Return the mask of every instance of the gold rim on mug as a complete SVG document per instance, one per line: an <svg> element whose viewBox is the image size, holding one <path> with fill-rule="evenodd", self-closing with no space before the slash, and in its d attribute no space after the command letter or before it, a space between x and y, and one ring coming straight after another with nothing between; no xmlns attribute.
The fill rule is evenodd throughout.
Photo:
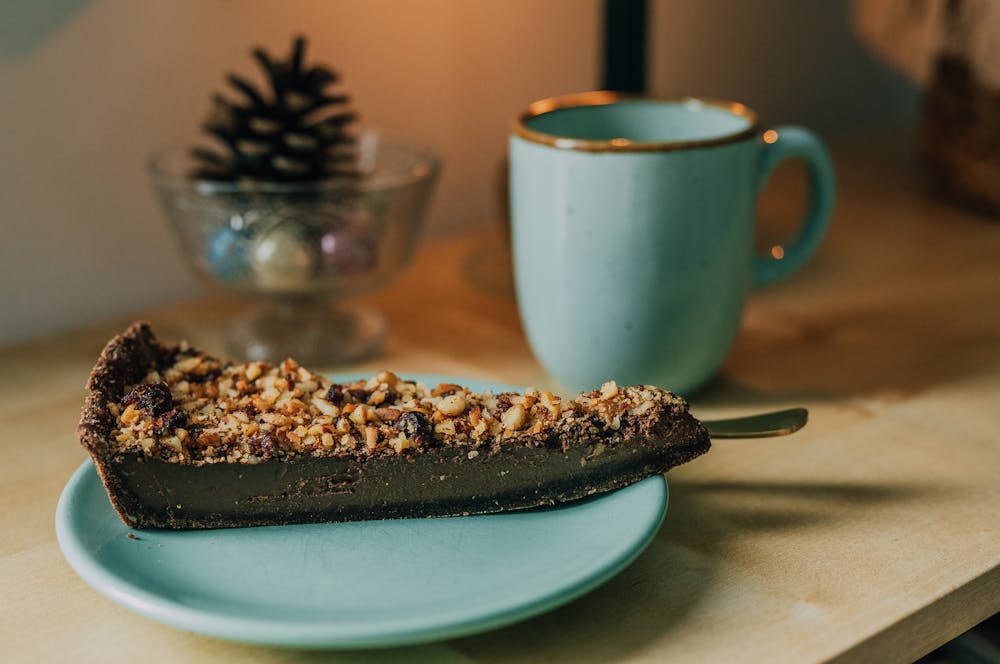
<svg viewBox="0 0 1000 664"><path fill-rule="evenodd" d="M603 90L557 96L533 102L513 123L513 133L526 140L558 148L595 152L630 152L669 151L721 145L741 141L758 134L759 130L757 114L744 105L737 102L689 97L664 99ZM606 105L623 101L643 101L664 102L713 107L744 118L748 121L748 126L734 133L703 139L652 142L634 141L623 138L597 140L560 136L531 129L527 126L528 121L538 116L558 110L587 106Z"/></svg>

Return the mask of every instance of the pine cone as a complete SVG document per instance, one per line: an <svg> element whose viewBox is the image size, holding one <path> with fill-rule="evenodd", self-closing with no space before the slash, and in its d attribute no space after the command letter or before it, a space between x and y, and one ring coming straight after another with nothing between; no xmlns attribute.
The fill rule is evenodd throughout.
<svg viewBox="0 0 1000 664"><path fill-rule="evenodd" d="M348 109L349 97L344 94L332 94L326 90L339 79L336 73L323 65L303 66L305 38L295 37L288 61L275 60L260 48L253 49L252 54L266 74L271 90L262 92L241 76L230 73L226 80L240 94L240 103L218 94L213 96L213 112L202 128L225 146L225 151L196 147L191 151L198 164L191 176L197 179L232 181L243 180L289 182L313 181L331 177L357 177L355 143L347 128L357 115Z"/></svg>

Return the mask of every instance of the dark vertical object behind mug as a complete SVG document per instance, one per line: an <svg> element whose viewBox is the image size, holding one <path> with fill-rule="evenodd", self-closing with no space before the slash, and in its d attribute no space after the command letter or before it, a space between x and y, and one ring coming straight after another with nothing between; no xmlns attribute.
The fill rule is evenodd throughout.
<svg viewBox="0 0 1000 664"><path fill-rule="evenodd" d="M603 89L641 94L646 92L646 57L648 0L604 0L604 16Z"/></svg>

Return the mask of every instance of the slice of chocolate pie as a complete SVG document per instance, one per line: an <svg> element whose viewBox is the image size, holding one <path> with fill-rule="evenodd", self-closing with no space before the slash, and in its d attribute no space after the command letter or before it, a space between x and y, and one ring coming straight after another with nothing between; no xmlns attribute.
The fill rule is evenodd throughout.
<svg viewBox="0 0 1000 664"><path fill-rule="evenodd" d="M571 400L530 389L520 393L477 393L456 384L425 385L386 372L349 384L335 384L287 359L280 364L223 362L186 346L159 343L147 323L136 323L108 343L90 377L85 407L78 430L82 444L91 454L114 507L129 526L137 528L216 528L331 521L480 514L555 504L622 487L690 460L709 450L709 436L681 398L654 386L619 387L612 383Z"/></svg>

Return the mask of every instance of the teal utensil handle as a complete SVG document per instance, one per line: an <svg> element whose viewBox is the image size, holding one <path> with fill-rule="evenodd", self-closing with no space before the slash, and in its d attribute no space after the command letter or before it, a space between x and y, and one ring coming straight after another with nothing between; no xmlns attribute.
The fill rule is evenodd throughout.
<svg viewBox="0 0 1000 664"><path fill-rule="evenodd" d="M830 223L835 191L835 180L832 161L826 147L814 133L804 128L793 126L781 126L764 133L764 145L759 166L758 191L762 190L770 176L779 163L789 158L801 158L809 171L811 189L808 209L805 220L797 236L780 256L755 256L753 264L753 281L755 286L765 286L786 277L801 267L817 249Z"/></svg>

